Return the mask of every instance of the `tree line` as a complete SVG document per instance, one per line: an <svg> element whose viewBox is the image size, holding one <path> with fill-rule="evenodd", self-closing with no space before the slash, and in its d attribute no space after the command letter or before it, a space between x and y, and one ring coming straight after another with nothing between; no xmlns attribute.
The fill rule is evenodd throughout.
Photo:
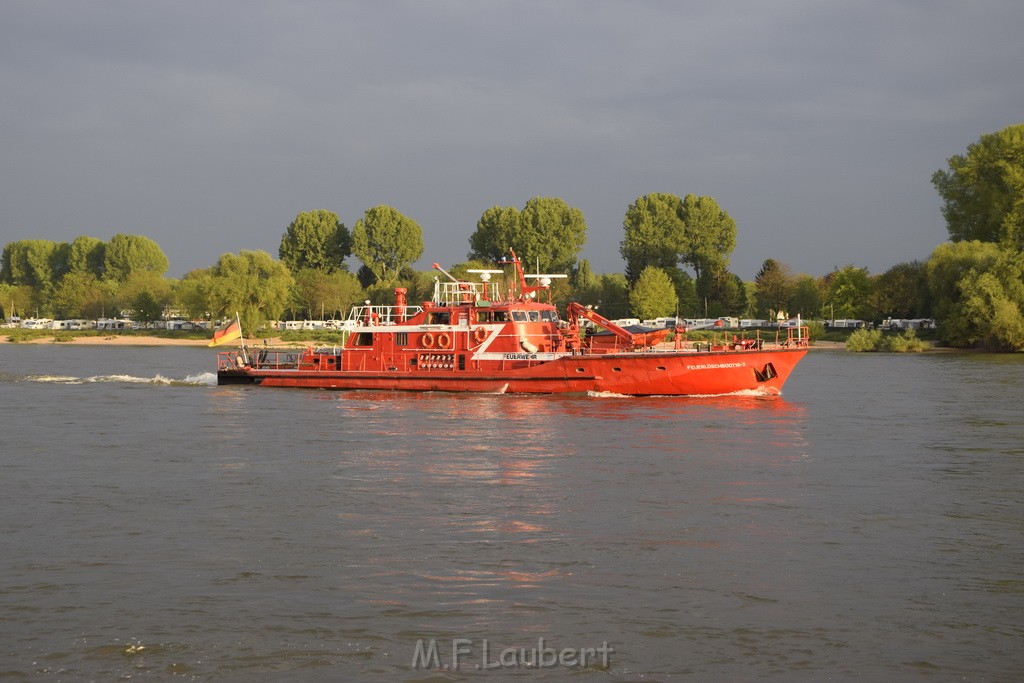
<svg viewBox="0 0 1024 683"><path fill-rule="evenodd" d="M558 304L573 300L596 306L607 318L676 316L689 318L729 316L768 319L799 314L806 318L881 320L888 318L936 317L943 339L953 345L1024 351L1024 124L984 136L931 178L942 201L950 242L939 245L927 260L897 264L878 276L851 264L821 276L794 273L783 261L767 257L754 280L747 283L728 269L738 233L736 223L713 197L654 193L637 198L625 211L620 253L626 266L623 273L596 274L579 255L586 241L587 225L582 211L555 197L532 197L523 208L495 206L484 211L468 241L467 261L446 268L458 277L473 268L490 268L513 247L531 271L569 273L568 280L556 280L552 290ZM239 311L248 330L270 319L344 317L351 306L364 300L388 304L394 286L407 287L411 301L429 299L437 273L412 269L425 250L420 225L393 207L383 205L370 208L349 230L331 210L300 211L283 232L277 257L256 249L224 254L211 267L194 270L177 280L165 277L169 262L157 243L144 236L117 234L108 243L85 235L69 243L27 239L6 244L0 259L0 306L8 317L15 311L64 318L96 318L125 311L141 322L157 320L171 307L190 319L229 317ZM353 273L350 257L360 262Z"/></svg>

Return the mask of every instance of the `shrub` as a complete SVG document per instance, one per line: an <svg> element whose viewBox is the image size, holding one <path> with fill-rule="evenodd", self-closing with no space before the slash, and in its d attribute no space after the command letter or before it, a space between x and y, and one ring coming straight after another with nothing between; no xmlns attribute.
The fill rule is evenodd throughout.
<svg viewBox="0 0 1024 683"><path fill-rule="evenodd" d="M882 337L882 333L879 329L871 330L864 328L858 328L848 337L846 345L846 350L855 352L878 351Z"/></svg>
<svg viewBox="0 0 1024 683"><path fill-rule="evenodd" d="M826 329L823 322L815 320L805 321L809 337L812 341L822 339L826 333Z"/></svg>
<svg viewBox="0 0 1024 683"><path fill-rule="evenodd" d="M907 329L900 335L888 336L881 340L880 350L903 353L910 352L923 352L930 346L924 341L918 338L914 329Z"/></svg>

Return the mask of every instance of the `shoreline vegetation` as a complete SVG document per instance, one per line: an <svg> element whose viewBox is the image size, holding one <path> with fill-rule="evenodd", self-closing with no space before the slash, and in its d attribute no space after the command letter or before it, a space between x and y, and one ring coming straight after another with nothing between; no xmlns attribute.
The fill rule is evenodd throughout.
<svg viewBox="0 0 1024 683"><path fill-rule="evenodd" d="M174 346L207 347L213 335L208 334L184 333L124 332L102 332L30 331L18 330L0 333L0 345L11 344L54 344L108 346ZM248 338L244 341L248 347L300 348L310 345L342 345L341 333L330 333L312 336L293 332L275 336ZM934 341L915 339L916 343L913 348L881 347L870 350L928 352L955 352L964 350L938 346ZM813 339L810 349L862 351L869 350L865 348L853 348L843 339ZM238 346L234 343L215 348L222 350Z"/></svg>

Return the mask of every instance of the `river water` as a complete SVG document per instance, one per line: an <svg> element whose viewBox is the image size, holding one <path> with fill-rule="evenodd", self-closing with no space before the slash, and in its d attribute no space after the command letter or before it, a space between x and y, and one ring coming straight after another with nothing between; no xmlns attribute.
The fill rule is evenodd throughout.
<svg viewBox="0 0 1024 683"><path fill-rule="evenodd" d="M1024 670L1024 410L1024 357L965 354L890 355L811 351L779 397L661 398L417 394L216 387L210 349L8 345L0 347L0 677L31 680L440 681L504 678L647 681L1018 680Z"/></svg>

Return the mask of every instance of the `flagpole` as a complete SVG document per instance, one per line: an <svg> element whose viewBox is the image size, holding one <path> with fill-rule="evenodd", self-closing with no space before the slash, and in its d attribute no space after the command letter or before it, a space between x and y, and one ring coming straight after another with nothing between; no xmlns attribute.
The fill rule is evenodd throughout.
<svg viewBox="0 0 1024 683"><path fill-rule="evenodd" d="M238 312L236 309L236 322L238 326L240 338L239 339L240 346L242 351L244 360L248 364L249 360L247 354L244 343L244 333L240 321L240 317Z"/></svg>

